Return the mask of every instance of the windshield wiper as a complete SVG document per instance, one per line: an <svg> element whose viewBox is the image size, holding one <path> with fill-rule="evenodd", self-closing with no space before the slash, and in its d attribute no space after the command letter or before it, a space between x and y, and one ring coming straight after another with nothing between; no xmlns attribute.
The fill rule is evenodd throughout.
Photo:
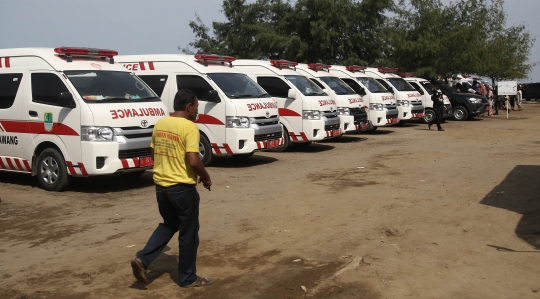
<svg viewBox="0 0 540 299"><path fill-rule="evenodd" d="M86 100L86 102L95 103L114 103L125 102L130 100L122 97L115 97L113 98L105 98L97 100Z"/></svg>
<svg viewBox="0 0 540 299"><path fill-rule="evenodd" d="M307 93L306 96L314 96L321 95L325 95L325 93L311 92L313 93Z"/></svg>
<svg viewBox="0 0 540 299"><path fill-rule="evenodd" d="M155 100L160 101L161 99L159 97L151 96L149 97L147 97L138 99L134 99L132 100L143 101L148 101L152 100L157 101Z"/></svg>
<svg viewBox="0 0 540 299"><path fill-rule="evenodd" d="M257 98L270 97L270 95L266 93L262 93L264 94L260 94L258 97L257 95Z"/></svg>

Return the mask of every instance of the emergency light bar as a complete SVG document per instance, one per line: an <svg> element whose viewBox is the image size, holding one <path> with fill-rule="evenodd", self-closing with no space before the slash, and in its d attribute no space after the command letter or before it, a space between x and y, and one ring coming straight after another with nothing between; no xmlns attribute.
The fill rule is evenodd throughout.
<svg viewBox="0 0 540 299"><path fill-rule="evenodd" d="M378 71L382 73L395 73L400 69L396 68L378 68Z"/></svg>
<svg viewBox="0 0 540 299"><path fill-rule="evenodd" d="M397 74L401 77L416 77L416 74L413 72L405 72L403 73L399 73Z"/></svg>
<svg viewBox="0 0 540 299"><path fill-rule="evenodd" d="M105 58L110 58L109 62L114 65L114 61L113 57L118 55L117 51L106 49L89 48L77 47L59 47L54 49L55 52L61 56L65 56L67 62L72 62L72 56L89 56Z"/></svg>
<svg viewBox="0 0 540 299"><path fill-rule="evenodd" d="M232 67L232 62L236 60L236 58L231 56L223 56L215 54L196 54L194 57L200 62L201 62L206 66L208 66L208 61L217 61L222 63L227 62L229 63L229 67Z"/></svg>
<svg viewBox="0 0 540 299"><path fill-rule="evenodd" d="M366 69L366 67L365 66L351 65L347 66L346 65L346 70L351 71L349 72L362 71Z"/></svg>
<svg viewBox="0 0 540 299"><path fill-rule="evenodd" d="M285 60L271 60L270 63L272 66L277 67L280 69L285 66L286 67L293 67L295 71L296 70L295 66L299 65L298 64L297 62L292 62Z"/></svg>
<svg viewBox="0 0 540 299"><path fill-rule="evenodd" d="M331 65L327 65L320 63L309 63L308 66L308 68L315 71L324 70L328 71L329 73L329 68L331 68Z"/></svg>

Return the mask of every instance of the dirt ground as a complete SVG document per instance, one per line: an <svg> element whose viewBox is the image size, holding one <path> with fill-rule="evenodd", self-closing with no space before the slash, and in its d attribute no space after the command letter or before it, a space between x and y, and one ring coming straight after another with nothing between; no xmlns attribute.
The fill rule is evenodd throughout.
<svg viewBox="0 0 540 299"><path fill-rule="evenodd" d="M67 298L329 298L540 298L540 107L540 101L524 102L524 110L512 112L509 119L502 115L462 122L448 121L442 125L446 131L427 130L427 125L415 123L380 129L372 133L352 135L311 145L307 149L294 148L284 153L260 152L248 160L239 161L226 157L217 159L209 169L214 185L211 193L201 187L201 223L198 274L216 279L213 286L183 290L177 284L176 261L179 249L176 237L149 268L149 285L139 285L131 274L130 261L142 247L160 220L150 170L138 181L127 182L117 176L77 179L69 192L57 193L42 191L31 176L0 173L0 298Z"/></svg>

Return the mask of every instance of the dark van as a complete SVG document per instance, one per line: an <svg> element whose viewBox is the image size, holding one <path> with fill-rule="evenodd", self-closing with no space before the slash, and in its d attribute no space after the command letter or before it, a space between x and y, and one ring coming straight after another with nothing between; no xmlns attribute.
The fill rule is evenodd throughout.
<svg viewBox="0 0 540 299"><path fill-rule="evenodd" d="M522 98L528 101L532 99L540 99L540 83L531 83L523 86L522 91Z"/></svg>

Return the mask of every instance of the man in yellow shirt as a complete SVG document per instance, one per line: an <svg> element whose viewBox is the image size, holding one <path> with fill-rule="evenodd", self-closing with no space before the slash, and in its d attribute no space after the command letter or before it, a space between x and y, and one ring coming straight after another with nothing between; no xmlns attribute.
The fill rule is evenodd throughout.
<svg viewBox="0 0 540 299"><path fill-rule="evenodd" d="M131 261L134 275L139 282L147 284L146 270L151 263L161 252L176 232L180 231L178 239L180 250L178 266L178 280L180 286L187 287L207 286L212 283L212 279L196 276L196 260L199 241L198 235L199 227L199 205L200 199L196 188L197 180L210 191L212 183L210 177L199 158L199 146L200 134L195 122L198 112L198 100L196 96L191 90L184 89L178 91L174 99L174 113L158 121L154 127L151 144L154 161L153 176L156 187L156 193L159 211L164 221L159 224L143 249L136 254L136 258Z"/></svg>

